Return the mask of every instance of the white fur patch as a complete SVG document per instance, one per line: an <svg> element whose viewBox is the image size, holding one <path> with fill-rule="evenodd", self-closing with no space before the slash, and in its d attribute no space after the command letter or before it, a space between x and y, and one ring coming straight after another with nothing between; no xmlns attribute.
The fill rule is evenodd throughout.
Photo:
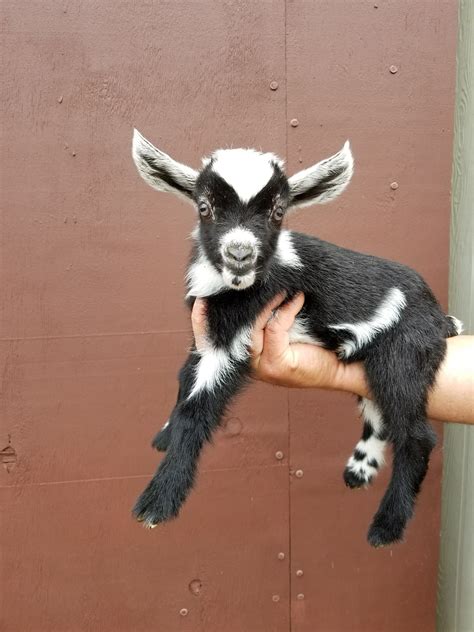
<svg viewBox="0 0 474 632"><path fill-rule="evenodd" d="M449 318L452 322L455 328L456 333L457 335L461 335L464 330L464 327L462 321L461 321L455 317L448 314L447 318Z"/></svg>
<svg viewBox="0 0 474 632"><path fill-rule="evenodd" d="M281 264L290 267L299 268L303 266L303 264L296 250L292 240L291 231L287 230L281 230L278 239L276 251L276 256Z"/></svg>
<svg viewBox="0 0 474 632"><path fill-rule="evenodd" d="M252 327L243 327L236 335L230 347L230 352L215 347L210 345L199 351L200 359L195 371L195 382L193 388L188 397L188 400L205 389L211 392L224 380L226 376L232 369L235 362L245 361L249 354L248 350L251 342Z"/></svg>
<svg viewBox="0 0 474 632"><path fill-rule="evenodd" d="M305 320L301 317L297 317L288 332L289 338L289 343L304 343L311 344L319 346L324 346L322 342L317 338L309 333L309 329Z"/></svg>
<svg viewBox="0 0 474 632"><path fill-rule="evenodd" d="M169 418L165 423L162 428L162 430L165 430L170 424Z"/></svg>
<svg viewBox="0 0 474 632"><path fill-rule="evenodd" d="M218 293L227 288L221 275L209 261L205 255L201 252L196 262L191 265L186 275L186 283L188 288L187 297L193 296L196 297L207 297Z"/></svg>
<svg viewBox="0 0 474 632"><path fill-rule="evenodd" d="M224 266L222 273L222 278L226 286L232 289L239 290L243 290L251 286L255 281L256 276L256 272L253 270L244 275L236 276L235 272L233 272Z"/></svg>
<svg viewBox="0 0 474 632"><path fill-rule="evenodd" d="M370 424L373 430L376 435L381 433L383 428L383 421L381 413L379 408L376 403L371 400L367 398L363 398L359 404L359 410L363 420Z"/></svg>
<svg viewBox="0 0 474 632"><path fill-rule="evenodd" d="M222 149L214 152L211 157L212 161L212 169L230 185L236 192L243 202L247 202L259 192L267 183L274 173L273 162L282 167L284 163L277 156L271 153L262 153L252 149ZM209 160L206 160L203 165L209 164Z"/></svg>
<svg viewBox="0 0 474 632"><path fill-rule="evenodd" d="M211 346L201 350L199 363L196 368L196 374L194 386L189 395L188 400L204 389L211 391L221 382L231 367L232 361L228 353L222 349L217 349Z"/></svg>
<svg viewBox="0 0 474 632"><path fill-rule="evenodd" d="M249 354L249 348L251 344L252 338L252 327L243 327L237 334L233 341L231 348L231 355L234 360L239 361L244 361L248 358Z"/></svg>
<svg viewBox="0 0 474 632"><path fill-rule="evenodd" d="M378 406L372 401L364 397L359 405L359 409L364 422L370 425L373 430L373 435L366 440L362 439L357 443L355 449L365 454L364 458L360 460L355 459L353 455L349 458L346 466L360 481L364 485L368 484L377 475L380 468L385 463L385 450L387 443L385 440L379 438L383 430L383 420ZM370 464L374 460L377 462L378 468Z"/></svg>
<svg viewBox="0 0 474 632"><path fill-rule="evenodd" d="M354 163L349 141L346 141L342 149L334 155L314 165L291 176L288 181L291 195L296 197L317 186L318 182L324 181L332 173L339 173L331 181L331 186L318 195L317 193L312 197L300 203L296 200L293 206L303 207L312 204L329 202L340 194L347 186L352 176Z"/></svg>
<svg viewBox="0 0 474 632"><path fill-rule="evenodd" d="M392 288L376 310L374 315L369 321L362 321L355 323L346 323L334 325L328 325L329 328L336 330L346 330L351 332L356 340L348 340L341 344L338 350L338 354L342 357L347 358L367 344L378 334L388 329L399 321L401 312L406 305L406 299L404 294L399 288Z"/></svg>
<svg viewBox="0 0 474 632"><path fill-rule="evenodd" d="M225 250L225 248L231 245L247 245L253 248L257 253L260 241L249 229L239 226L237 226L225 233L221 239L221 250Z"/></svg>

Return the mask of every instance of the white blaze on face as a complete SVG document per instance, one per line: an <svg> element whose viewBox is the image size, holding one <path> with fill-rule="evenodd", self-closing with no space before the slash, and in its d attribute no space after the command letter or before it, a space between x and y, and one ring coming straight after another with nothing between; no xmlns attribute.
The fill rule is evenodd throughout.
<svg viewBox="0 0 474 632"><path fill-rule="evenodd" d="M274 172L274 163L283 168L283 162L279 157L271 153L262 153L252 149L221 149L213 153L211 157L212 163L212 169L232 187L243 202L247 202L259 192L268 183Z"/></svg>

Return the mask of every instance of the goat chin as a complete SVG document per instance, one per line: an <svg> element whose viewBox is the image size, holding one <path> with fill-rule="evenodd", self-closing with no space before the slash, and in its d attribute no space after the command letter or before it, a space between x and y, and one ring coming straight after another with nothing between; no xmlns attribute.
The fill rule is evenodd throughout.
<svg viewBox="0 0 474 632"><path fill-rule="evenodd" d="M254 284L256 278L256 274L254 270L252 270L247 273L243 275L237 275L233 272L227 268L224 268L222 274L223 280L226 285L231 289L242 290L246 289L250 287Z"/></svg>

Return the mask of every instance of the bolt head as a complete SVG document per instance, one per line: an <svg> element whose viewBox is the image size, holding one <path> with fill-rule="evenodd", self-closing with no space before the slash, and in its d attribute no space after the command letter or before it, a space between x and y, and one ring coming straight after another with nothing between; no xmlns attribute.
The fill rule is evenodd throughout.
<svg viewBox="0 0 474 632"><path fill-rule="evenodd" d="M299 123L298 119L294 118L290 120L290 125L295 128L298 127Z"/></svg>
<svg viewBox="0 0 474 632"><path fill-rule="evenodd" d="M277 556L278 559L280 560L284 560L285 558L285 553L283 552L279 552Z"/></svg>
<svg viewBox="0 0 474 632"><path fill-rule="evenodd" d="M281 451L277 451L275 454L275 458L278 460L282 460L284 457L284 453Z"/></svg>
<svg viewBox="0 0 474 632"><path fill-rule="evenodd" d="M303 593L299 593L296 598L298 599L296 600L304 600L305 597Z"/></svg>
<svg viewBox="0 0 474 632"><path fill-rule="evenodd" d="M296 470L295 475L298 478L302 478L304 473L303 470L299 469L300 470Z"/></svg>
<svg viewBox="0 0 474 632"><path fill-rule="evenodd" d="M391 74L396 74L398 71L398 67L395 65L391 65L389 69Z"/></svg>
<svg viewBox="0 0 474 632"><path fill-rule="evenodd" d="M390 188L393 190L397 190L399 186L399 184L395 181L390 184Z"/></svg>
<svg viewBox="0 0 474 632"><path fill-rule="evenodd" d="M272 597L272 601L276 603L280 601L280 596L278 595L273 595Z"/></svg>
<svg viewBox="0 0 474 632"><path fill-rule="evenodd" d="M188 609L184 608L182 608L179 613L180 613L180 615L184 617L185 615L186 617L188 613Z"/></svg>
<svg viewBox="0 0 474 632"><path fill-rule="evenodd" d="M272 81L270 84L270 89L274 91L276 91L278 89L279 85L277 81Z"/></svg>
<svg viewBox="0 0 474 632"><path fill-rule="evenodd" d="M298 577L302 577L304 573L303 570L300 569L296 571L296 576Z"/></svg>

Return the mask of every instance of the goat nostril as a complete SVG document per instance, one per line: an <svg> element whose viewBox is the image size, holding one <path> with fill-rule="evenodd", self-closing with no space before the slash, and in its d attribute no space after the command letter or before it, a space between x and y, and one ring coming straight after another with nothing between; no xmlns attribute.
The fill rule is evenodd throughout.
<svg viewBox="0 0 474 632"><path fill-rule="evenodd" d="M244 262L251 258L253 253L253 249L252 246L231 244L226 249L226 255L236 261L240 262Z"/></svg>

